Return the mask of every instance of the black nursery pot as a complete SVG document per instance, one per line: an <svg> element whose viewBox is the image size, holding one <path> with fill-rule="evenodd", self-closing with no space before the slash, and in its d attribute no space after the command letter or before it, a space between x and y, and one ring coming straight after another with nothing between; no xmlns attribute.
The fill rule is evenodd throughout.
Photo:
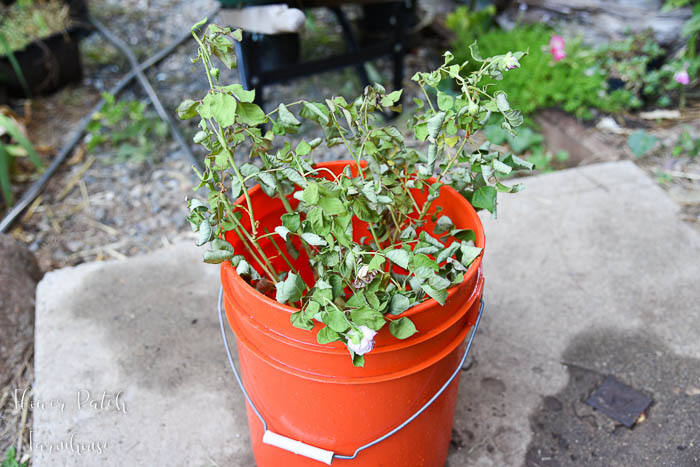
<svg viewBox="0 0 700 467"><path fill-rule="evenodd" d="M33 95L49 94L70 83L78 82L82 77L82 68L79 49L79 39L88 32L85 27L87 10L84 1L73 0L68 2L70 7L70 13L74 25L65 31L31 43L22 50L14 52L14 56L18 63L28 87ZM26 97L25 92L8 56L4 55L0 57L0 103L4 103L9 98L17 98Z"/></svg>

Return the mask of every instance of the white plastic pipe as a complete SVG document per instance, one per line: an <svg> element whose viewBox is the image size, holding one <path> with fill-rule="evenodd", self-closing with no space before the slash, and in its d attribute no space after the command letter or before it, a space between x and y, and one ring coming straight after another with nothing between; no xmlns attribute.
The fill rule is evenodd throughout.
<svg viewBox="0 0 700 467"><path fill-rule="evenodd" d="M275 446L282 449L322 462L328 465L331 465L334 453L331 451L324 450L278 434L268 430L264 432L263 443Z"/></svg>

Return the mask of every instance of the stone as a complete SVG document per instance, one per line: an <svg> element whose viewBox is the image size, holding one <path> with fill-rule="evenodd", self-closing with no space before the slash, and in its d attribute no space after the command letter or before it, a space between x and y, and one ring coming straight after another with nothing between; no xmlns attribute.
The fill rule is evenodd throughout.
<svg viewBox="0 0 700 467"><path fill-rule="evenodd" d="M12 378L30 350L33 341L34 325L35 292L37 282L42 278L42 273L34 256L29 249L9 235L0 234L0 386L7 384Z"/></svg>

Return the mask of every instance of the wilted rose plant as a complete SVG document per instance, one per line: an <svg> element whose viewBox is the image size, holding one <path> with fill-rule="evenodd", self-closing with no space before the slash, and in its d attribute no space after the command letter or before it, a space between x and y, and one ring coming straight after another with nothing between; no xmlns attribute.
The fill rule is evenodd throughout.
<svg viewBox="0 0 700 467"><path fill-rule="evenodd" d="M195 62L202 62L211 88L201 100L186 100L177 108L180 118L199 118L199 130L193 139L208 150L199 188L209 189L206 201L190 200L188 220L199 238L198 245L210 245L203 258L208 263L232 262L239 275L280 302L299 308L290 317L292 325L309 331L320 325L317 340L322 344L341 340L347 347L355 366L364 366L364 355L372 351L375 334L386 324L397 339L404 339L419 331L408 317L393 318L430 297L444 305L450 287L461 282L470 264L481 254L472 231L456 228L448 216L440 214L440 189L447 184L455 188L478 210L496 211L498 193L519 191L520 185L507 186L499 180L519 169L533 169L531 164L511 154L501 154L487 142L477 145L474 135L498 114L504 129L511 131L523 122L520 112L510 108L505 92L492 93L480 83L486 77L497 78L518 66L522 51L482 59L475 44L470 47L472 59L480 65L477 71L462 75L464 64L454 64L451 52L444 53L444 64L434 71L417 73L411 78L423 92L404 132L386 122L382 112L400 110L401 89L389 93L380 85L367 86L361 96L351 101L336 96L321 102L295 101L266 113L254 102L254 91L246 91L239 84L221 85L215 57L229 69L237 65L232 40L241 40L241 33L211 24L200 34L201 22L193 27L193 34L200 47ZM258 183L267 196L280 199L286 209L274 231L261 231L247 187ZM339 176L314 165L312 155L325 147L343 145L356 170L348 166ZM304 120L321 126L324 137L292 144L287 136L297 133ZM299 257L299 246L307 252L314 281L305 281L289 260ZM275 268L262 246L272 242L288 268ZM246 251L236 251L223 237L229 231L238 236ZM412 189L427 193L427 201L421 205L413 198ZM362 225L366 235L359 239L353 225Z"/></svg>

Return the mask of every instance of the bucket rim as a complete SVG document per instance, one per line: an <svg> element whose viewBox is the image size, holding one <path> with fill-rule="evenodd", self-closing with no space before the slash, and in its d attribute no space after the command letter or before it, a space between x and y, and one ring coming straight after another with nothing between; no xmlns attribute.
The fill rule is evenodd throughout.
<svg viewBox="0 0 700 467"><path fill-rule="evenodd" d="M485 236L482 222L473 206L460 194L452 187L445 185L441 187L441 195L435 200L439 202L443 189L456 199L475 221L474 229L476 239L474 244L483 250L478 257L471 263L464 275L464 281L447 289L448 300L461 288L467 283L474 279L480 269L485 245ZM221 276L229 275L231 281L241 287L247 287L251 293L251 298L254 297L268 307L291 314L300 311L299 308L280 303L258 291L243 279L229 261L224 261L221 266ZM419 303L397 315L386 316L392 321L404 317L409 317L437 306L442 306L434 298L429 298L423 302ZM343 168L357 163L351 160L342 160L315 164L319 167L332 168ZM258 196L264 194L259 184L248 190L249 197ZM245 203L245 199L243 195L236 200L236 204ZM435 181L433 177L429 180Z"/></svg>

